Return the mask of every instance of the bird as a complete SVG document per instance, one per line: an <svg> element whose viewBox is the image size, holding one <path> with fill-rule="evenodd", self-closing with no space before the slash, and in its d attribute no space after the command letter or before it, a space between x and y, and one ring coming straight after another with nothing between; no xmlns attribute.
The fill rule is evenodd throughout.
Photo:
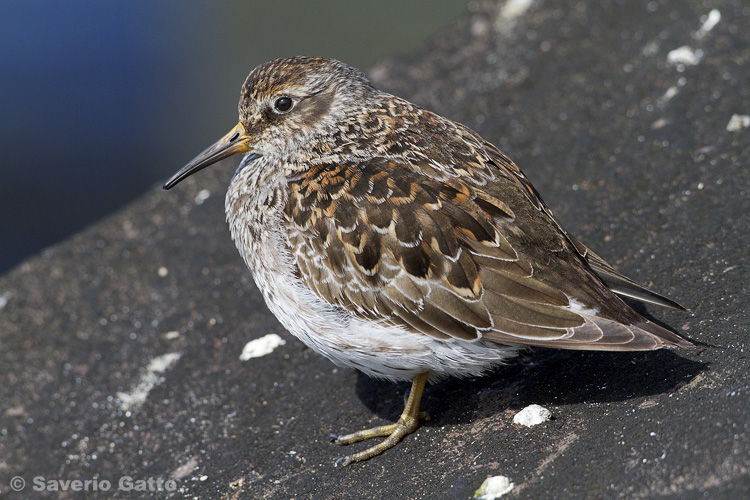
<svg viewBox="0 0 750 500"><path fill-rule="evenodd" d="M365 450L342 457L335 464L346 465L372 458L394 446L427 416L419 410L425 385L449 377L479 376L508 361L521 350L533 346L576 350L637 351L693 346L691 342L639 315L622 297L686 312L683 306L628 279L563 228L519 167L496 147L469 128L374 87L364 73L336 59L300 56L276 58L253 69L241 88L238 125L178 171L162 186L167 190L197 171L235 154L245 154L228 187L225 200L226 217L232 237L270 311L291 334L338 366L354 368L374 378L413 382L398 422L333 437L335 444L345 445L382 436L383 440Z"/></svg>

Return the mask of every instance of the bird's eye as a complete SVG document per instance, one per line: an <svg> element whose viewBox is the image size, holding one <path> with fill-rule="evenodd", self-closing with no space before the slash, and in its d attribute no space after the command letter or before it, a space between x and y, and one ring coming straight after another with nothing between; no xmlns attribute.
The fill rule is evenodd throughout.
<svg viewBox="0 0 750 500"><path fill-rule="evenodd" d="M280 97L275 101L274 106L275 110L282 113L287 112L292 108L293 104L293 100L288 97Z"/></svg>

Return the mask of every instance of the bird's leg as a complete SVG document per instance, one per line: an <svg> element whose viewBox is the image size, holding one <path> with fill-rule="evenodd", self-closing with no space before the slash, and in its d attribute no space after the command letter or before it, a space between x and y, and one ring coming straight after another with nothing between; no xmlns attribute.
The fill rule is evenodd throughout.
<svg viewBox="0 0 750 500"><path fill-rule="evenodd" d="M336 465L340 464L345 466L355 462L366 460L379 454L395 445L406 435L416 430L420 419L426 419L427 415L419 410L422 396L429 372L425 372L414 377L404 410L397 423L362 430L351 434L335 436L333 442L338 445L345 445L376 437L387 437L384 441L361 452L342 457L336 461Z"/></svg>

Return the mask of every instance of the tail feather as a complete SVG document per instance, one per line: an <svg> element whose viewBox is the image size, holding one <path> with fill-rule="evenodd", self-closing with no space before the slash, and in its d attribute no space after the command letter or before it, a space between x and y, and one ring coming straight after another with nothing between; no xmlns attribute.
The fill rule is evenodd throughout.
<svg viewBox="0 0 750 500"><path fill-rule="evenodd" d="M591 268L611 291L620 296L630 298L642 302L682 311L688 311L686 308L671 299L652 291L623 275L605 261L599 256L572 236L567 235L579 253Z"/></svg>

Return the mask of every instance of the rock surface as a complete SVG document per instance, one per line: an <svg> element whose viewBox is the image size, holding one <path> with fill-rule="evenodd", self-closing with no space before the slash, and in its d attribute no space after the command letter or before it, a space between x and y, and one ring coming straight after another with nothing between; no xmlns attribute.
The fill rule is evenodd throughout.
<svg viewBox="0 0 750 500"><path fill-rule="evenodd" d="M563 2L515 0L503 4L473 3L466 16L436 35L422 50L388 60L369 71L376 85L472 127L500 147L521 166L566 228L626 274L685 304L693 313L649 309L643 312L703 345L705 349L628 354L590 353L536 349L482 379L450 380L427 388L423 407L433 418L385 455L343 469L334 467L334 458L363 446L340 449L329 443L327 435L392 421L399 416L406 386L375 381L349 370L337 369L287 334L266 309L223 224L223 195L234 168L226 164L200 173L167 194L157 187L124 210L24 263L0 279L0 491L3 498L301 498L469 499L487 477L503 475L515 485L506 498L750 498L750 361L748 357L748 213L750 209L750 127L726 127L734 115L750 115L750 8L742 1ZM556 418L530 429L513 423L513 415L529 404L545 405ZM239 361L245 343L273 332L286 341L266 355ZM90 480L87 494L48 491L68 480ZM162 491L125 491L138 486Z"/></svg>

